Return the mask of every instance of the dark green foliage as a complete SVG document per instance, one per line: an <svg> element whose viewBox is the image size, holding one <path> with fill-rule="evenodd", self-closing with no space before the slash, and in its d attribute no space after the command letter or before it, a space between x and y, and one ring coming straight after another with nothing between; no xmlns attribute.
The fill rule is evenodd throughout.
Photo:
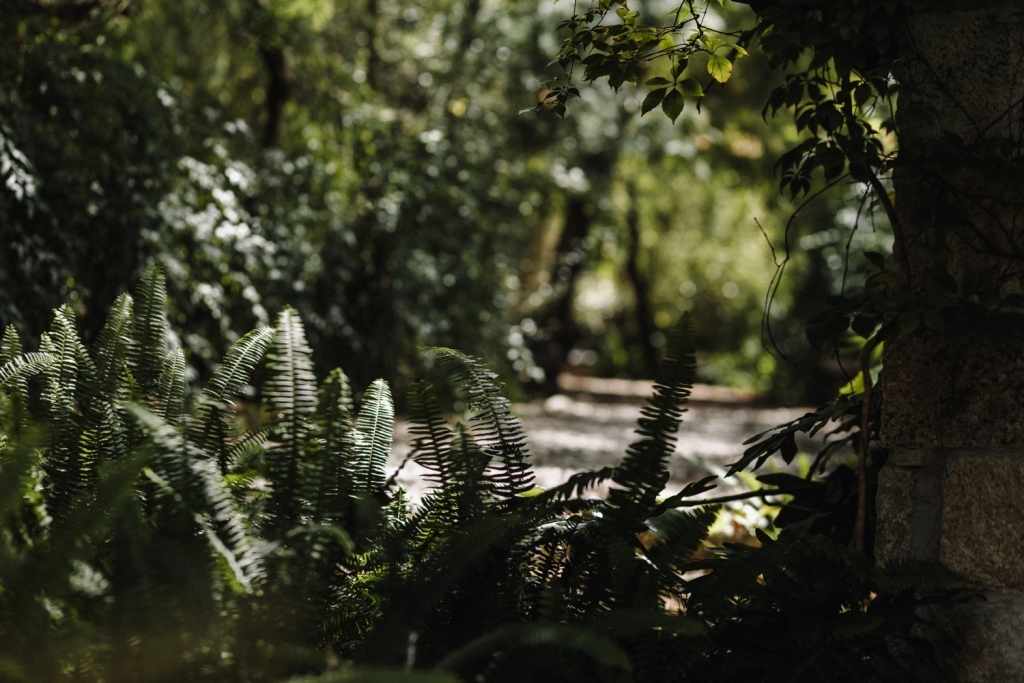
<svg viewBox="0 0 1024 683"><path fill-rule="evenodd" d="M665 498L667 470L694 373L692 330L684 318L671 335L655 394L643 410L636 441L620 465L576 476L555 490L535 490L524 434L493 376L479 361L444 348L432 352L465 399L470 425L449 425L423 381L411 390L412 458L429 471L430 492L415 504L385 476L394 415L387 383L371 383L356 410L349 380L337 369L317 388L302 323L291 308L280 312L276 328L257 329L237 342L201 393L188 396L183 353L170 347L161 272L152 269L133 297L121 295L91 352L79 341L70 309L58 309L40 352L25 353L11 328L4 335L0 368L4 433L0 458L0 681L75 681L299 681L590 681L872 680L898 640L910 644L923 624L919 607L947 599L960 580L940 568L922 564L873 569L860 555L821 534L836 534L796 515L776 541L762 534L760 547L703 548L718 509L695 498L711 488L706 480ZM263 356L267 362L261 417L241 420L238 401ZM608 498L585 498L585 491L603 480L613 485ZM818 505L809 493L795 503Z"/></svg>

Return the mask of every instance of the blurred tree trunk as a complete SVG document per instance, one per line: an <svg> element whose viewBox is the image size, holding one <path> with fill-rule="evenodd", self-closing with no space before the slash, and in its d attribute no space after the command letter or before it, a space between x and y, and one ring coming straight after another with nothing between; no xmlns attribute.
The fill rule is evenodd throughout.
<svg viewBox="0 0 1024 683"><path fill-rule="evenodd" d="M380 53L378 41L378 29L380 22L380 11L379 0L367 0L362 29L368 36L366 47L368 52L367 61L367 82L373 90L380 92L384 89L384 69L385 65Z"/></svg>
<svg viewBox="0 0 1024 683"><path fill-rule="evenodd" d="M940 649L946 668L957 681L1024 681L1024 651L1019 640L1024 628L1024 361L1024 342L1017 334L986 338L979 324L964 341L954 341L951 334L918 334L888 342L885 347L882 440L891 453L878 481L876 557L882 562L905 557L941 561L985 589L986 599L937 616L963 646L959 650ZM903 69L899 107L900 155L894 178L902 240L895 247L910 269L910 285L916 292L929 288L937 266L952 274L963 296L979 278L993 277L990 294L996 297L1020 293L1024 275L1024 199L1018 176L1024 127L1024 7L1016 0L969 4L955 11L932 10L910 15L902 37Z"/></svg>
<svg viewBox="0 0 1024 683"><path fill-rule="evenodd" d="M626 218L626 223L629 236L626 267L626 273L634 294L635 307L634 312L638 335L637 342L641 350L644 376L652 379L657 376L659 361L658 351L653 342L654 334L657 330L650 298L650 286L640 267L639 261L642 244L640 231L637 190L633 182L627 182L627 191L629 198L629 207Z"/></svg>
<svg viewBox="0 0 1024 683"><path fill-rule="evenodd" d="M567 354L582 338L573 316L573 304L575 296L577 279L585 264L584 242L589 234L593 223L593 208L585 195L572 195L567 198L564 224L556 249L556 261L551 271L549 281L554 289L553 295L536 315L539 331L531 348L535 361L545 372L544 390L551 393L557 390L555 380L565 365Z"/></svg>
<svg viewBox="0 0 1024 683"><path fill-rule="evenodd" d="M262 147L266 149L279 146L284 122L284 108L290 96L291 84L287 61L281 38L276 28L273 13L265 6L265 0L252 0L252 11L249 22L251 31L257 40L257 48L267 74L267 83L264 105L267 118L262 139Z"/></svg>
<svg viewBox="0 0 1024 683"><path fill-rule="evenodd" d="M259 50L267 72L268 78L265 103L267 119L263 139L263 148L270 148L279 146L283 124L284 108L290 94L290 81L285 54L281 47L270 45L260 45Z"/></svg>

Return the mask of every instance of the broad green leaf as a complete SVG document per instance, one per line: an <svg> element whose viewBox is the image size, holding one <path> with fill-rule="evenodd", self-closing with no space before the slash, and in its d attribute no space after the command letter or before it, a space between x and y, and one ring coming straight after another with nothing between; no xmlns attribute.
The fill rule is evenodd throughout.
<svg viewBox="0 0 1024 683"><path fill-rule="evenodd" d="M670 119L674 123L682 111L684 106L685 101L682 93L678 90L673 89L666 94L662 102L662 108L664 112Z"/></svg>
<svg viewBox="0 0 1024 683"><path fill-rule="evenodd" d="M672 83L667 79L662 77L654 77L645 82L645 86L667 86Z"/></svg>
<svg viewBox="0 0 1024 683"><path fill-rule="evenodd" d="M671 68L670 73L673 79L678 79L680 75L684 72L688 65L688 59L679 59L673 63Z"/></svg>
<svg viewBox="0 0 1024 683"><path fill-rule="evenodd" d="M702 86L696 79L686 79L678 84L677 86L684 96L691 97L704 97L704 92Z"/></svg>
<svg viewBox="0 0 1024 683"><path fill-rule="evenodd" d="M734 43L727 42L722 44L722 47L730 48L736 51L739 56L749 56L749 53L742 47Z"/></svg>
<svg viewBox="0 0 1024 683"><path fill-rule="evenodd" d="M708 63L707 68L709 73L714 79L720 83L724 83L728 81L731 75L733 67L732 63L725 57L718 55L712 55Z"/></svg>
<svg viewBox="0 0 1024 683"><path fill-rule="evenodd" d="M649 93L644 100L641 107L641 115L645 114L657 107L663 100L667 91L667 88L660 88Z"/></svg>

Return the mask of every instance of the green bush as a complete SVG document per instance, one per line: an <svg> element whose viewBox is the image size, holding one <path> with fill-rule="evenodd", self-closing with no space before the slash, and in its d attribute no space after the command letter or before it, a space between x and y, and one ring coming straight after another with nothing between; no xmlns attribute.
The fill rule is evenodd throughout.
<svg viewBox="0 0 1024 683"><path fill-rule="evenodd" d="M695 371L691 331L685 319L674 329L654 395L642 410L636 442L619 465L577 475L550 491L535 489L525 437L491 372L477 361L449 348L429 351L461 392L470 418L451 427L423 381L410 394L414 441L411 457L429 471L430 493L412 504L384 469L392 438L393 410L387 383L377 380L363 392L358 407L346 375L335 369L318 387L301 321L290 308L279 313L276 327L256 329L235 344L201 392L189 392L182 351L170 347L162 272L152 268L132 296L121 295L91 352L79 340L70 308L58 309L38 352L24 352L12 327L4 333L0 369L4 431L0 469L0 681L273 681L301 675L303 681L684 681L873 681L898 644L913 645L925 624L920 607L952 596L960 581L942 568L913 563L877 569L842 543L792 527L754 547L735 546L699 553L717 511L704 480L666 498L667 469ZM250 374L266 357L266 377L257 419L239 417ZM584 496L599 481L611 484L606 498Z"/></svg>

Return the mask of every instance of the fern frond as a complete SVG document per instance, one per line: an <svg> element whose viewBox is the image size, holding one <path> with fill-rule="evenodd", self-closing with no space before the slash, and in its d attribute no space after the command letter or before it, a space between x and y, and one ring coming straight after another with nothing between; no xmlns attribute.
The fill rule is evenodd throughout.
<svg viewBox="0 0 1024 683"><path fill-rule="evenodd" d="M609 501L613 508L649 509L668 480L668 461L675 450L676 436L695 377L696 370L694 333L688 314L684 314L675 326L666 345L666 355L661 366L652 397L642 409L637 431L640 440L630 445L625 459L616 469L613 479L618 486L609 494Z"/></svg>
<svg viewBox="0 0 1024 683"><path fill-rule="evenodd" d="M476 442L471 432L462 425L457 423L451 451L451 460L454 465L453 472L453 481L450 487L445 493L454 503L457 515L456 519L461 526L478 518L484 510L492 506L498 495L495 482L485 474L492 461Z"/></svg>
<svg viewBox="0 0 1024 683"><path fill-rule="evenodd" d="M168 354L156 383L158 413L168 424L177 425L181 422L181 416L185 409L185 355L181 349L175 349Z"/></svg>
<svg viewBox="0 0 1024 683"><path fill-rule="evenodd" d="M316 408L316 383L312 368L311 352L297 313L292 308L286 308L279 314L275 340L268 354L269 377L265 387L264 394L271 410L276 414L277 418L265 456L270 480L273 488L270 500L270 513L278 530L297 522L305 502L299 500L300 471L304 457L304 441L311 426L311 417Z"/></svg>
<svg viewBox="0 0 1024 683"><path fill-rule="evenodd" d="M12 323L5 328L0 344L0 364L7 363L22 355L23 349L19 336L15 327Z"/></svg>
<svg viewBox="0 0 1024 683"><path fill-rule="evenodd" d="M676 509L669 510L647 521L650 531L646 544L647 548L646 555L661 572L661 580L668 588L677 586L685 570L685 564L701 546L718 516L719 508L714 505L696 510L687 512Z"/></svg>
<svg viewBox="0 0 1024 683"><path fill-rule="evenodd" d="M492 463L489 474L495 483L495 489L499 496L507 500L529 491L533 485L534 476L528 462L529 454L521 425L511 412L509 401L501 395L501 387L495 382L496 374L487 369L480 361L454 350L445 348L436 348L427 350L449 374L458 387L465 392L467 408L474 414L470 419L473 438Z"/></svg>
<svg viewBox="0 0 1024 683"><path fill-rule="evenodd" d="M226 472L228 465L227 445L228 441L227 409L248 384L249 378L258 363L262 360L274 338L274 328L264 327L250 331L231 347L220 365L216 370L192 409L193 418L189 427L189 437L199 450L220 464L222 472Z"/></svg>
<svg viewBox="0 0 1024 683"><path fill-rule="evenodd" d="M410 433L413 437L411 459L429 471L424 477L438 488L449 487L453 481L455 464L451 461L451 450L454 433L441 412L429 383L424 381L417 381L410 390L408 397L410 428Z"/></svg>
<svg viewBox="0 0 1024 683"><path fill-rule="evenodd" d="M232 346L204 389L203 394L217 402L228 403L238 396L247 385L251 374L266 353L276 334L275 328L263 327L252 330L241 338Z"/></svg>
<svg viewBox="0 0 1024 683"><path fill-rule="evenodd" d="M50 332L41 336L40 349L55 359L44 371L44 381L41 399L51 427L49 452L43 466L51 485L46 492L48 508L57 520L63 520L84 482L79 450L81 422L77 399L80 392L80 364L88 359L74 325L73 313L67 306L56 310ZM84 379L88 382L90 370L94 372L94 368L88 368Z"/></svg>
<svg viewBox="0 0 1024 683"><path fill-rule="evenodd" d="M16 391L27 395L27 378L46 370L54 361L54 357L50 353L30 352L13 359L0 366L0 387L8 391Z"/></svg>
<svg viewBox="0 0 1024 683"><path fill-rule="evenodd" d="M162 269L155 264L149 268L137 286L134 299L133 336L129 361L133 376L138 384L141 398L147 397L157 389L159 377L163 373L169 330L166 314L166 306L165 277Z"/></svg>
<svg viewBox="0 0 1024 683"><path fill-rule="evenodd" d="M96 369L95 376L91 378L89 400L84 408L88 410L97 401L112 401L124 398L127 378L125 371L128 366L132 338L133 316L133 300L127 293L123 293L115 301L95 344L95 359Z"/></svg>
<svg viewBox="0 0 1024 683"><path fill-rule="evenodd" d="M571 498L581 496L585 491L611 479L617 470L613 467L605 467L595 471L579 472L572 475L563 483L542 493L534 498L539 502L547 503L551 501L567 500Z"/></svg>
<svg viewBox="0 0 1024 683"><path fill-rule="evenodd" d="M377 379L368 387L363 396L356 423L355 443L353 449L356 467L354 482L357 491L377 491L383 488L386 481L386 462L389 455L393 438L394 409L389 385L382 379Z"/></svg>
<svg viewBox="0 0 1024 683"><path fill-rule="evenodd" d="M247 431L229 442L226 452L228 471L238 471L250 466L257 457L268 445L273 425L265 424Z"/></svg>
<svg viewBox="0 0 1024 683"><path fill-rule="evenodd" d="M130 403L124 407L151 439L156 452L150 467L143 473L172 504L178 506L204 533L213 551L222 558L238 585L249 591L261 572L261 558L251 541L231 493L213 462L203 457L175 427L140 405Z"/></svg>
<svg viewBox="0 0 1024 683"><path fill-rule="evenodd" d="M305 488L311 491L311 499L314 503L313 517L328 523L339 523L349 506L353 485L355 456L353 450L355 439L354 411L351 386L347 377L341 369L334 369L320 386L314 420L316 427L314 434L317 447L317 458L308 472L313 481L306 483Z"/></svg>
<svg viewBox="0 0 1024 683"><path fill-rule="evenodd" d="M97 340L96 349L96 373L91 379L87 398L82 407L85 415L84 426L80 442L80 454L82 471L86 476L93 477L97 467L104 461L122 459L128 454L129 442L127 429L117 412L117 406L130 396L130 389L133 381L128 366L131 338L133 300L126 292L117 298Z"/></svg>
<svg viewBox="0 0 1024 683"><path fill-rule="evenodd" d="M24 356L20 339L13 325L9 325L5 330L0 345L0 387L9 398L8 433L2 437L5 441L8 436L19 438L29 426L28 394L28 377L45 369L54 359L50 355L37 353ZM18 363L22 363L24 367L14 367ZM4 446L0 445L0 451Z"/></svg>

